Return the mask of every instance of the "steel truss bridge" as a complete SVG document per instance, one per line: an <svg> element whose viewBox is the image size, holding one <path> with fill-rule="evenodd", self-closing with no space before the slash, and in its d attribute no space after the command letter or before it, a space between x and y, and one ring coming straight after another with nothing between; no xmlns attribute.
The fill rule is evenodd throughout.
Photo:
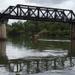
<svg viewBox="0 0 75 75"><path fill-rule="evenodd" d="M73 11L72 10L62 9L53 8L43 7L34 6L26 5L21 5L19 4L15 6L9 6L4 12L0 12L0 21L2 21L10 19L15 19L28 20L32 20L45 21L60 22L74 23L75 21L75 15Z"/></svg>

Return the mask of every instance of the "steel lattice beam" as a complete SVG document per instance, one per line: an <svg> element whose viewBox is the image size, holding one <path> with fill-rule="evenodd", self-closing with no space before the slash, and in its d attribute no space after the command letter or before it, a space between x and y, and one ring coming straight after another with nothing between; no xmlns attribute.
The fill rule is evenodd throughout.
<svg viewBox="0 0 75 75"><path fill-rule="evenodd" d="M71 22L69 23L75 22L75 15L73 11L72 10L62 9L53 8L41 7L33 6L23 5L19 5L19 4L15 6L10 6L2 13L0 13L0 19L15 19L28 20L37 20L42 21L40 20L45 21L49 21L62 22Z"/></svg>

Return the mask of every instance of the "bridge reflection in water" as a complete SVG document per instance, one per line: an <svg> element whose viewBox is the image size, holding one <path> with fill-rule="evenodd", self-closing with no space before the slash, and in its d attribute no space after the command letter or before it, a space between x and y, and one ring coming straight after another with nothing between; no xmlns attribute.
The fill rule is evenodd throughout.
<svg viewBox="0 0 75 75"><path fill-rule="evenodd" d="M36 57L32 56L34 57L27 57L20 59L11 59L9 60L6 54L6 42L4 41L0 41L0 64L1 66L0 67L4 66L7 71L11 73L16 73L14 74L19 73L30 74L42 72L50 70L58 70L62 69L60 70L65 69L68 67L71 67L75 65L72 63L72 61L71 57L69 57L66 55L58 57L60 56L48 56L44 57L40 56L41 57L34 56Z"/></svg>
<svg viewBox="0 0 75 75"><path fill-rule="evenodd" d="M44 57L40 58L34 58L24 59L10 60L8 64L9 64L9 67L8 68L10 72L15 72L16 73L20 72L24 72L28 74L30 74L42 72L50 70L58 70L62 69L60 70L65 69L68 67L72 67L73 65L73 63L70 63L69 57L48 57L42 58ZM68 63L67 64L67 62L68 62Z"/></svg>

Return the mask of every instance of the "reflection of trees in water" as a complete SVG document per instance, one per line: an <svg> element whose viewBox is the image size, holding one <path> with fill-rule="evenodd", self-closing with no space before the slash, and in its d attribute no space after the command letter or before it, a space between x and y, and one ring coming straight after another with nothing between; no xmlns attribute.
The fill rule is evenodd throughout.
<svg viewBox="0 0 75 75"><path fill-rule="evenodd" d="M63 50L67 49L67 51L70 47L70 43L66 42L55 42L41 41L37 41L37 43L33 42L35 41L30 38L32 37L26 36L19 36L17 37L9 38L10 40L8 41L10 41L15 45L19 47L23 47L23 46L27 48L36 49L40 50L49 49L65 49Z"/></svg>
<svg viewBox="0 0 75 75"><path fill-rule="evenodd" d="M32 39L27 36L17 36L15 37L11 38L13 37L9 37L9 41L13 43L12 44L19 47L23 47L24 46L28 48L31 47L32 43L33 44L31 40Z"/></svg>
<svg viewBox="0 0 75 75"><path fill-rule="evenodd" d="M28 73L26 74L30 74L42 72L50 70L61 70L67 68L74 65L73 64L72 62L71 64L69 58L70 57L47 57L43 58L31 58L23 59L19 59L15 60L17 59L11 60L9 62L8 68L10 72L20 73L21 72L25 74ZM69 62L69 63L65 63L68 62Z"/></svg>

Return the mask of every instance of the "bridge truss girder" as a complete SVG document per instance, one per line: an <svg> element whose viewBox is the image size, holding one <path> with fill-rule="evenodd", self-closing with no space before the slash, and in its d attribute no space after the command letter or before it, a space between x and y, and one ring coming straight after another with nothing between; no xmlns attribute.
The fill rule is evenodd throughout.
<svg viewBox="0 0 75 75"><path fill-rule="evenodd" d="M0 13L0 20L11 19L15 19L28 20L32 20L45 21L61 22L71 22L69 23L75 22L75 15L73 11L72 10L62 9L53 8L41 7L34 6L24 5L19 5L19 4L15 6L10 6L2 13Z"/></svg>

